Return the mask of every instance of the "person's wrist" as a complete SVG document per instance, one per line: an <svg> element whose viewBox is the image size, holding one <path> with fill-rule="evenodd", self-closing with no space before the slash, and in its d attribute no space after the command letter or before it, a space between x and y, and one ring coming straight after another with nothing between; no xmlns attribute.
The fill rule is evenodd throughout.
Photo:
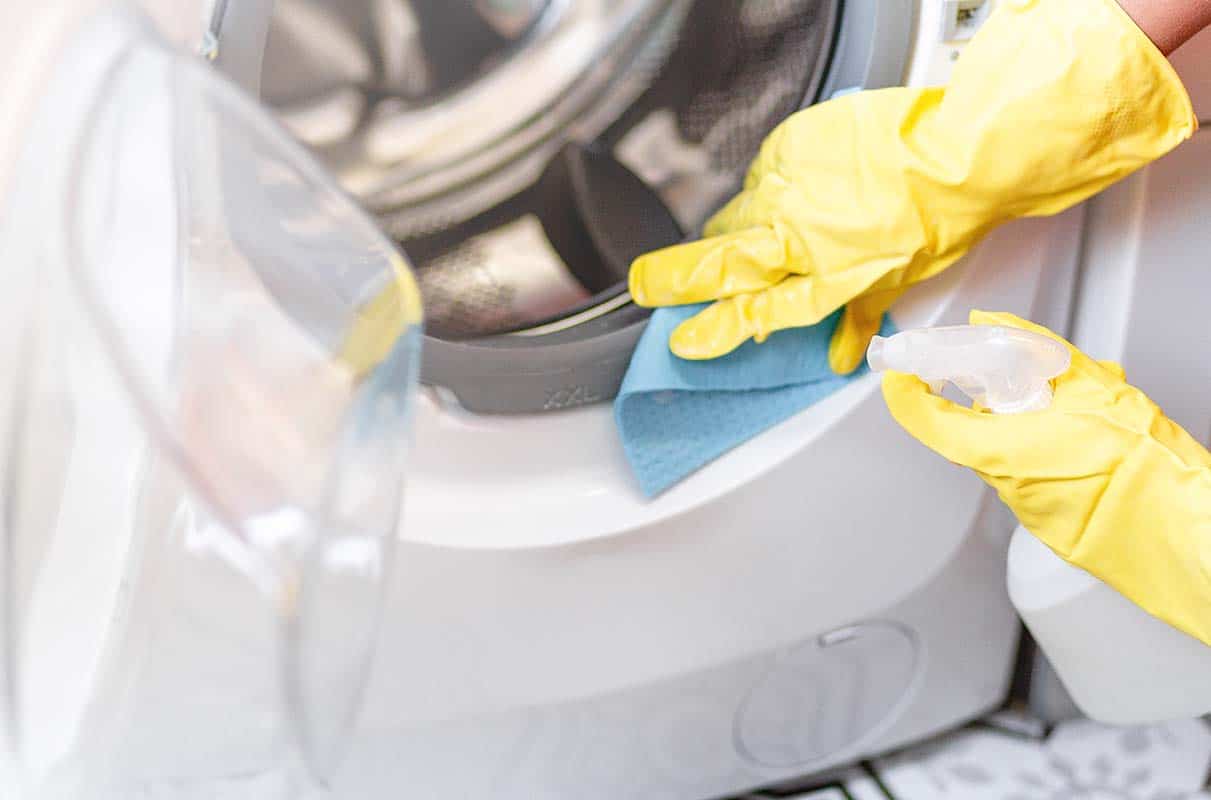
<svg viewBox="0 0 1211 800"><path fill-rule="evenodd" d="M1166 57L1186 41L1211 24L1211 0L1116 0L1122 8Z"/></svg>

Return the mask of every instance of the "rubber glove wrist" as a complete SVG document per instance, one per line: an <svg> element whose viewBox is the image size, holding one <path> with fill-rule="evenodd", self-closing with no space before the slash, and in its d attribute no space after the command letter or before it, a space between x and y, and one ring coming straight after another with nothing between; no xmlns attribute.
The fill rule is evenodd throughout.
<svg viewBox="0 0 1211 800"><path fill-rule="evenodd" d="M1171 150L1194 133L1199 125L1189 95L1173 66L1115 0L1013 0L992 17L956 67L934 114L927 108L913 124L913 161L907 165L911 181L919 175L936 185L948 187L964 208L972 200L983 200L983 214L966 214L979 227L1016 217L1058 213ZM1000 154L983 167L982 153ZM1028 63L1050 66L1030 71Z"/></svg>

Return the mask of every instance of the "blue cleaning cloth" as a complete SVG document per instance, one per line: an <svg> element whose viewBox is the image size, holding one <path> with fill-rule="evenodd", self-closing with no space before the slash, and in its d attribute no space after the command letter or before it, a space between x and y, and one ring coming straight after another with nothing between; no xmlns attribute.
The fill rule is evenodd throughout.
<svg viewBox="0 0 1211 800"><path fill-rule="evenodd" d="M839 311L816 326L773 333L763 345L749 342L725 357L709 361L687 361L674 356L668 349L668 338L677 325L706 306L700 305L655 310L634 354L613 409L627 457L644 493L650 497L661 493L726 452L824 398L866 372L865 366L850 376L835 376L828 364L829 341L841 315ZM890 335L895 329L885 318L882 335Z"/></svg>

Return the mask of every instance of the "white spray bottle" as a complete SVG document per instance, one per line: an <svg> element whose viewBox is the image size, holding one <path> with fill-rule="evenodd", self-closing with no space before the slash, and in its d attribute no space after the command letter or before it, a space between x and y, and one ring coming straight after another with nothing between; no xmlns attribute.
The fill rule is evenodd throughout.
<svg viewBox="0 0 1211 800"><path fill-rule="evenodd" d="M1095 720L1112 724L1145 724L1211 713L1211 648L1154 617L1094 576L1068 563L1020 526L1010 542L1007 573L1009 595L1016 609L1081 711ZM1051 381L1068 370L1072 359L1066 347L1057 341L1029 331L1000 326L959 326L905 331L888 338L874 337L867 355L872 372L891 370L916 374L937 392L948 383L993 413L1021 413L1046 409L1052 401Z"/></svg>
<svg viewBox="0 0 1211 800"><path fill-rule="evenodd" d="M1007 414L1046 409L1052 401L1051 380L1066 372L1072 360L1064 344L1039 334L1011 327L967 325L905 331L890 337L874 337L868 351L868 363L874 372L890 370L915 374L938 391L944 383L953 385L974 401L996 413Z"/></svg>

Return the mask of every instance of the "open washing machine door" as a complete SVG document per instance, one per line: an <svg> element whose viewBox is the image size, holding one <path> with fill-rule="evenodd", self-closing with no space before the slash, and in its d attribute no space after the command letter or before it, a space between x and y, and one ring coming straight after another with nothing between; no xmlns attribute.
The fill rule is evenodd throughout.
<svg viewBox="0 0 1211 800"><path fill-rule="evenodd" d="M395 544L406 442L419 361L420 299L406 264L393 245L266 113L197 58L169 50L145 18L123 3L61 0L30 11L5 6L0 21L15 39L2 55L6 106L0 130L0 241L7 281L0 305L0 419L3 526L0 532L0 794L24 798L289 796L322 782L338 761L364 692Z"/></svg>

